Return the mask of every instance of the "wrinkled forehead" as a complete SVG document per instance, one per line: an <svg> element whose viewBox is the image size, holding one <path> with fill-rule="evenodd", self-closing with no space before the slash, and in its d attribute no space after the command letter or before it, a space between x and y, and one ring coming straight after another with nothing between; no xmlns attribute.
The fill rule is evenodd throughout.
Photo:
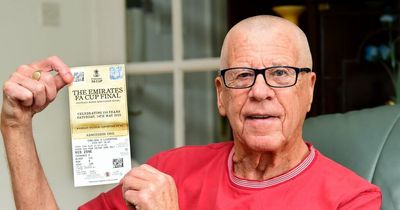
<svg viewBox="0 0 400 210"><path fill-rule="evenodd" d="M284 27L280 28L278 27L266 29L258 27L244 27L233 31L229 35L229 39L227 40L226 57L228 65L232 62L242 59L246 60L253 59L262 59L262 61L267 63L272 62L280 62L293 65L296 64L299 57L299 45L298 40L292 31Z"/></svg>

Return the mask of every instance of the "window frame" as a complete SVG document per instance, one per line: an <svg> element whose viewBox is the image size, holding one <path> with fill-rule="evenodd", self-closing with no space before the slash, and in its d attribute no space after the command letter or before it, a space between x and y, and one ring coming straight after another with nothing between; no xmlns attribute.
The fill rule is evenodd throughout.
<svg viewBox="0 0 400 210"><path fill-rule="evenodd" d="M166 73L173 73L173 89L174 123L174 147L180 147L185 145L185 117L184 94L184 73L193 72L209 72L218 70L220 65L220 61L219 57L213 57L194 59L184 59L183 48L184 50L183 30L182 0L171 0L172 30L173 52L172 60L168 61L158 61L136 62L130 62L126 64L126 76L159 74Z"/></svg>

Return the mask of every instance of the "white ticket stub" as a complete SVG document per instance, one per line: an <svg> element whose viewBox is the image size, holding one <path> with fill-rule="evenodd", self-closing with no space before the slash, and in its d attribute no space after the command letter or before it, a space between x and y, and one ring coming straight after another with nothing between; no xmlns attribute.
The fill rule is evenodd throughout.
<svg viewBox="0 0 400 210"><path fill-rule="evenodd" d="M69 87L70 122L71 128L74 181L75 187L105 184L118 183L123 176L131 169L131 164L129 134L127 102L125 70L123 63L116 65L87 66L71 68L71 72L74 77L74 81Z"/></svg>

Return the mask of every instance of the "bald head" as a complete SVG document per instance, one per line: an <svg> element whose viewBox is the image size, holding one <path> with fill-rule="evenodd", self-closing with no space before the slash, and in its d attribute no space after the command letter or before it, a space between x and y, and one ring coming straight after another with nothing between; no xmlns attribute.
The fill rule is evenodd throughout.
<svg viewBox="0 0 400 210"><path fill-rule="evenodd" d="M292 67L268 68L272 67L287 66L298 68L311 68L312 62L307 40L303 32L295 25L281 18L270 16L258 16L241 21L230 30L225 38L221 54L221 68L225 70L215 79L215 83L217 94L217 103L220 114L227 117L231 126L235 145L235 151L244 151L245 156L261 157L260 154L275 153L273 156L279 157L278 153L285 154L305 154L308 150L302 138L302 127L306 114L311 107L316 76L314 72L294 72ZM256 160L255 165L260 164L260 159ZM286 84L277 86L273 84ZM300 159L305 156L299 155ZM253 156L252 153L258 154Z"/></svg>
<svg viewBox="0 0 400 210"><path fill-rule="evenodd" d="M296 63L291 65L297 65L303 67L307 67L312 68L312 59L310 50L307 39L303 31L298 26L280 17L265 15L248 18L243 20L234 26L228 33L225 38L221 52L221 68L225 68L230 67L231 59L237 51L238 49L232 46L239 46L245 49L248 42L250 47L266 45L275 44L292 52L294 59ZM254 43L259 43L255 45Z"/></svg>

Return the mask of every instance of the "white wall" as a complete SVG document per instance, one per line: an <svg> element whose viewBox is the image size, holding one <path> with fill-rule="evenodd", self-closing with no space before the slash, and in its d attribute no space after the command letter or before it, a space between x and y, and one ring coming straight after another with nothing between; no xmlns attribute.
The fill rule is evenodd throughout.
<svg viewBox="0 0 400 210"><path fill-rule="evenodd" d="M125 62L125 0L70 0L66 1L58 0L0 0L0 80L2 84L19 65L52 55L58 55L70 66L75 66L95 64L120 63ZM34 133L40 158L59 205L61 209L75 209L81 204L96 196L102 191L109 189L112 185L105 186L73 188L73 180L68 104L66 89L63 89L55 101L47 109L35 116L34 125ZM0 209L15 209L11 190L10 181L4 149L3 141L0 140ZM42 21L42 2L54 2L58 4L60 9L60 19L59 26L43 26Z"/></svg>

